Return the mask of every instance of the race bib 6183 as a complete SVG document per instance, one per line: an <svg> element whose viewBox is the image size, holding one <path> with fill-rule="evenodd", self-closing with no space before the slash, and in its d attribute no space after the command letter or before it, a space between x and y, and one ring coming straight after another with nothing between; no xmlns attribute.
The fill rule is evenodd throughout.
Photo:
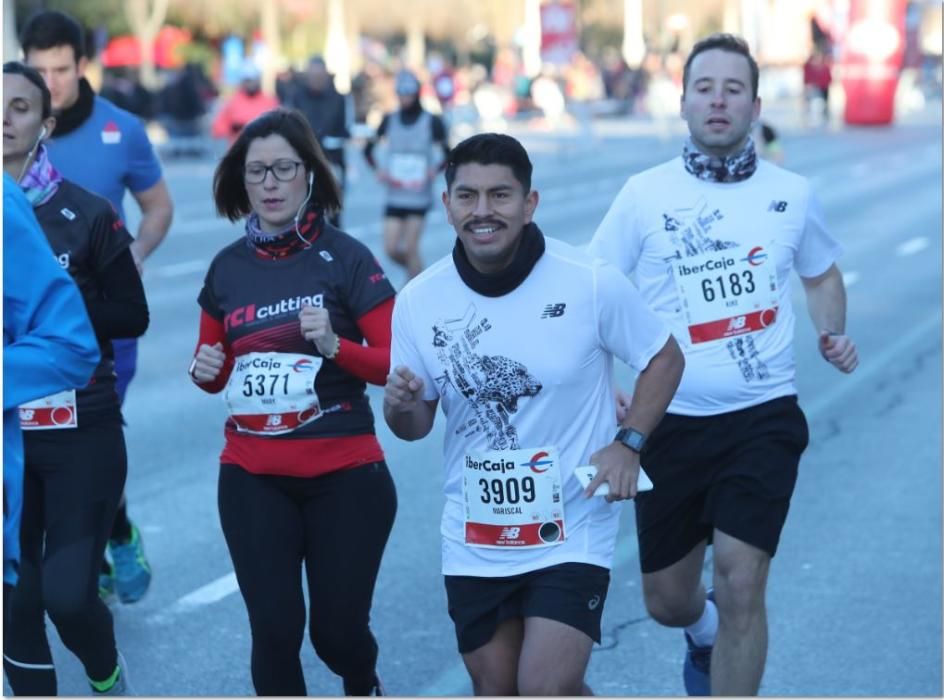
<svg viewBox="0 0 944 700"><path fill-rule="evenodd" d="M751 332L764 330L776 321L778 308L778 292L775 263L769 252L769 247L753 246L709 252L672 262L672 272L692 344L703 343Z"/></svg>

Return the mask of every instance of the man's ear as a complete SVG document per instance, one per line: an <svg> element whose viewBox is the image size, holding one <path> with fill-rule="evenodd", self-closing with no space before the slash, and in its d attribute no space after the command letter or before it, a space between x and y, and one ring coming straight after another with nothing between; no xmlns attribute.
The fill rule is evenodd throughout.
<svg viewBox="0 0 944 700"><path fill-rule="evenodd" d="M527 193L525 200L525 215L526 223L531 223L535 211L539 202L539 194L537 190L532 189Z"/></svg>
<svg viewBox="0 0 944 700"><path fill-rule="evenodd" d="M441 195L441 199L445 209L448 224L453 225L453 222L449 205L449 194L448 190L444 190Z"/></svg>

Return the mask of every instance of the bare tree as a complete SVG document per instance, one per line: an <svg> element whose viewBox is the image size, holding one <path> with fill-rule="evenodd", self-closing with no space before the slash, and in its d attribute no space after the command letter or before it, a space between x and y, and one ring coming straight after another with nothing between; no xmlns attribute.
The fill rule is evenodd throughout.
<svg viewBox="0 0 944 700"><path fill-rule="evenodd" d="M154 63L153 50L154 41L166 18L169 0L125 0L124 6L127 19L141 47L142 58L141 69L141 80L144 86L153 89L157 83Z"/></svg>

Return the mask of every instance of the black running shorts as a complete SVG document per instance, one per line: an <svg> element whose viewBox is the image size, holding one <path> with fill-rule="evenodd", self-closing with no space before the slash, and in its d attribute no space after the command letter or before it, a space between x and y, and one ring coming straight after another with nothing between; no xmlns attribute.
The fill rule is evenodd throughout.
<svg viewBox="0 0 944 700"><path fill-rule="evenodd" d="M408 208L389 205L385 207L384 216L391 218L405 219L411 217L425 217L428 211L428 208Z"/></svg>
<svg viewBox="0 0 944 700"><path fill-rule="evenodd" d="M445 576L449 614L455 625L459 652L465 654L476 650L491 640L499 624L508 619L534 617L548 618L568 625L584 633L599 644L601 634L601 619L610 578L610 570L595 565L580 563L565 563L513 576L499 577Z"/></svg>
<svg viewBox="0 0 944 700"><path fill-rule="evenodd" d="M794 394L734 412L701 417L666 414L643 448L641 462L654 484L653 490L639 494L635 500L635 508L642 573L659 571L679 561L701 541L711 541L714 528L775 556L797 476L800 457L809 442L808 425Z"/></svg>

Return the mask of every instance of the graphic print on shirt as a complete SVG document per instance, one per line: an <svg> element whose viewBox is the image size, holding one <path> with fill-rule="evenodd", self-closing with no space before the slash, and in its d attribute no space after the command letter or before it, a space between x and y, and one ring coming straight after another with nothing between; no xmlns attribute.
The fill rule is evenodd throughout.
<svg viewBox="0 0 944 700"><path fill-rule="evenodd" d="M745 381L749 382L756 379L765 380L770 376L767 365L760 359L752 335L745 335L727 341L726 346L731 356L737 363Z"/></svg>
<svg viewBox="0 0 944 700"><path fill-rule="evenodd" d="M519 449L518 435L510 416L517 411L519 400L537 396L543 385L520 363L510 358L497 355L485 355L474 352L483 335L492 328L487 318L478 319L474 304L470 304L462 318L439 320L433 325L433 345L444 373L435 379L441 396L449 385L470 404L475 415L457 429L457 434L464 433L466 438L480 432L486 433L489 450L510 450Z"/></svg>
<svg viewBox="0 0 944 700"><path fill-rule="evenodd" d="M704 198L700 198L693 206L677 208L672 215L663 212L664 229L670 234L669 238L676 249L676 254L665 260L681 259L683 250L685 256L690 256L737 247L739 243L714 238L709 235L714 223L723 219L723 215L719 209L711 210Z"/></svg>
<svg viewBox="0 0 944 700"><path fill-rule="evenodd" d="M754 243L745 256L732 250L743 246L735 241L726 241L712 234L712 227L725 216L718 208L712 209L703 196L694 205L663 214L664 227L676 253L663 259L669 264L680 302L679 312L685 317L690 342L694 345L724 340L732 360L736 362L746 382L769 377L768 368L758 357L754 342L748 334L760 332L776 322L778 309L778 292L775 265L767 247Z"/></svg>

